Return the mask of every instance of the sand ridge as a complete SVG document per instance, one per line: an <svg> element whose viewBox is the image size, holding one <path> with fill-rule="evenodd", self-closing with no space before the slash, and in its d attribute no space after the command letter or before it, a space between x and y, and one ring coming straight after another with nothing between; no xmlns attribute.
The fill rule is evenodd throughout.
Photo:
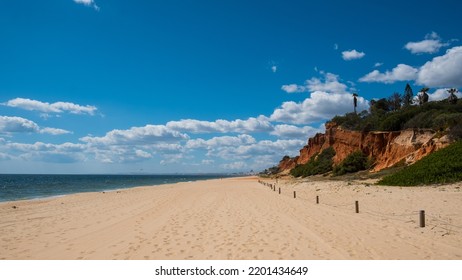
<svg viewBox="0 0 462 280"><path fill-rule="evenodd" d="M266 183L276 184L276 192L259 182L257 177L244 177L181 183L151 187L143 187L104 193L83 193L49 199L11 202L0 204L0 259L236 259L462 259L462 215L459 210L462 200L461 184L433 187L403 188L374 186L366 182L281 180L267 180ZM418 212L421 208L428 213L426 228L420 228L418 222ZM354 200L360 200L360 213L356 215L354 208ZM320 197L320 204L316 204L315 196ZM292 197L295 190L297 198Z"/></svg>

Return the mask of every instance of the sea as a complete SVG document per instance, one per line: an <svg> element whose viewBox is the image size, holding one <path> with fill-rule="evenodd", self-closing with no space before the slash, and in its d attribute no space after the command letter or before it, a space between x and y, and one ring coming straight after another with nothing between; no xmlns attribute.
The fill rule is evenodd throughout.
<svg viewBox="0 0 462 280"><path fill-rule="evenodd" d="M0 202L12 201L30 199L40 199L49 197L66 195L75 193L108 191L143 186L152 186L154 187L158 185L192 181L233 177L230 175L219 175L215 174L211 175L30 175L22 174L18 175L0 174Z"/></svg>

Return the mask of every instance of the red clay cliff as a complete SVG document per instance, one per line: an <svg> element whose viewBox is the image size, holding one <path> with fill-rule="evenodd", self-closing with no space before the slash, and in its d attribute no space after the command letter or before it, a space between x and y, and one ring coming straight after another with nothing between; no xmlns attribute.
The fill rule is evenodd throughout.
<svg viewBox="0 0 462 280"><path fill-rule="evenodd" d="M360 150L366 155L376 161L372 171L378 171L392 166L402 161L407 164L411 164L425 156L437 150L446 146L450 143L449 139L445 136L437 138L435 131L427 129L410 129L399 131L386 132L378 131L365 132L346 130L332 122L326 124L326 129L325 133L319 133L308 140L308 144L300 150L300 155L294 158L285 157L279 164L280 171L284 171L292 169L298 164L303 164L309 161L310 158L328 147L333 147L337 154L333 157L334 165L338 164L351 153Z"/></svg>

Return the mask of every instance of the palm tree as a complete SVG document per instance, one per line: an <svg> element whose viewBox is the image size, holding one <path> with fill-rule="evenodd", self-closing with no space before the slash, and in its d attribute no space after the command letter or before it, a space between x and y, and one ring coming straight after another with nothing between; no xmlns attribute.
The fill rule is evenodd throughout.
<svg viewBox="0 0 462 280"><path fill-rule="evenodd" d="M356 113L357 102L357 98L358 94L356 93L351 94L353 95L354 108L354 112L356 115L357 111Z"/></svg>
<svg viewBox="0 0 462 280"><path fill-rule="evenodd" d="M419 105L422 105L428 102L429 97L427 93L429 89L430 88L425 87L420 90L419 98L418 96L419 100Z"/></svg>
<svg viewBox="0 0 462 280"><path fill-rule="evenodd" d="M455 93L459 92L458 91L458 90L454 88L450 88L452 89L447 90L449 94L450 94L448 98L448 102L451 104L456 104L458 100L458 99Z"/></svg>

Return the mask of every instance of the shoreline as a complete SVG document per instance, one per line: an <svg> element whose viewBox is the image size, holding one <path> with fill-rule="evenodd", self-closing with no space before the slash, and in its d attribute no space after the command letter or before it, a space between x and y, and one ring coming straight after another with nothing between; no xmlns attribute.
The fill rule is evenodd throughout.
<svg viewBox="0 0 462 280"><path fill-rule="evenodd" d="M89 177L93 176L104 177L108 176L111 177L117 176L124 177L136 177L140 176L141 178L148 177L152 177L162 181L151 183L141 183L137 184L132 182L126 183L127 186L117 184L117 182L114 182L114 187L106 186L95 186L91 189L86 190L86 189L72 191L64 190L56 192L56 194L42 194L40 193L34 196L30 195L27 197L17 198L9 200L0 200L0 204L8 202L49 199L50 198L70 195L84 193L121 191L132 188L143 187L154 187L167 184L172 184L182 182L192 182L211 179L226 178L241 177L243 176L219 175L220 174L212 175L197 174L181 175L169 175L171 174L164 175L125 175L117 174L113 175L99 174L2 174L0 175L15 176L55 176L59 177L64 176L76 177L74 176ZM168 179L162 178L166 175ZM170 182L165 180L173 180ZM155 177L159 176L159 178ZM50 184L54 182L50 182Z"/></svg>
<svg viewBox="0 0 462 280"><path fill-rule="evenodd" d="M225 259L340 259L419 259L462 260L462 216L459 212L462 199L461 183L436 187L391 188L369 185L368 181L304 181L279 179L275 191L257 181L263 180L274 185L275 180L252 177L234 177L223 179L216 179L160 185L156 187L137 187L111 192L80 193L47 200L0 203L0 259L62 259L67 260L90 259L203 259L208 260ZM427 211L427 227L419 228L417 211L422 208ZM360 201L360 213L354 213L354 200ZM319 205L314 201L317 195L320 199Z"/></svg>
<svg viewBox="0 0 462 280"><path fill-rule="evenodd" d="M134 186L123 188L110 189L106 189L98 191L88 191L76 192L64 194L60 194L40 197L23 199L4 201L0 201L0 208L4 204L14 204L15 202L20 203L25 203L37 201L43 201L52 200L58 198L76 195L88 194L109 193L120 192L128 190L133 189L155 188L167 185L171 185L192 183L203 181L216 180L221 180L217 178L212 179L201 179L190 181L185 181L169 183L165 183L150 185L144 185ZM254 177L252 176L241 176L237 177L225 177L228 178L239 178Z"/></svg>

